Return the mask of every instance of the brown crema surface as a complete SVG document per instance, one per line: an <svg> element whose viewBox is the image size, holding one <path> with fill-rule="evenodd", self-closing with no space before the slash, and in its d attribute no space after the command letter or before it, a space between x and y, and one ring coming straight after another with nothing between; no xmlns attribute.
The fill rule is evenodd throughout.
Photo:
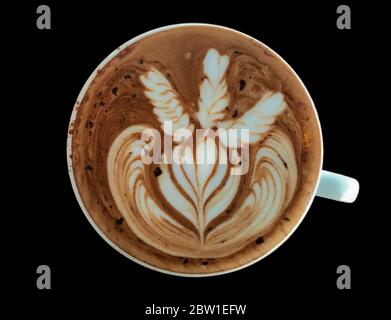
<svg viewBox="0 0 391 320"><path fill-rule="evenodd" d="M99 228L112 242L133 257L148 264L165 270L186 273L211 273L240 267L266 254L283 241L299 222L314 192L321 163L321 142L320 131L311 101L300 81L280 58L257 41L234 31L211 26L183 26L150 35L124 48L97 73L81 101L77 101L75 106L76 118L70 125L71 145L71 158L76 185L82 201L88 213ZM183 104L196 128L201 127L196 116L199 86L203 79L202 63L206 53L210 48L216 48L221 55L228 55L230 62L225 76L231 100L224 120L238 118L251 107L267 91L283 92L288 107L274 124L289 135L294 146L299 175L296 190L292 200L270 229L254 238L244 247L224 257L214 258L194 258L173 256L156 249L144 242L135 235L124 220L115 203L108 184L107 169L107 157L112 143L122 131L132 125L140 124L161 130L161 125L153 111L153 107L144 93L145 88L139 78L153 66L163 74L183 99ZM145 181L155 197L161 197L154 181L158 165L151 165L147 168ZM236 205L241 202L239 194L235 200ZM228 213L235 214L235 204ZM246 179L242 179L242 187L246 188Z"/></svg>

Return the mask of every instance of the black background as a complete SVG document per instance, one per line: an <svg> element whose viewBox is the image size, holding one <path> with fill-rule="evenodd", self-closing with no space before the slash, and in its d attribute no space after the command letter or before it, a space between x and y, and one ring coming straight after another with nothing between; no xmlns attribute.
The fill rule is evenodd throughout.
<svg viewBox="0 0 391 320"><path fill-rule="evenodd" d="M62 312L76 312L75 304L89 312L93 310L123 313L125 319L142 319L145 308L153 303L159 305L184 306L191 304L247 304L247 318L260 318L266 309L281 314L328 316L349 315L352 309L368 310L368 303L358 303L359 299L374 294L372 284L382 282L377 245L381 238L374 233L374 226L369 217L383 213L374 196L378 194L368 163L374 163L369 144L376 143L376 119L369 111L378 107L370 95L377 84L373 71L379 68L375 57L380 27L377 20L369 21L371 8L380 12L382 8L346 2L302 3L263 3L259 1L205 2L187 0L180 2L117 1L93 2L89 5L66 1L31 2L20 6L16 21L25 40L21 43L19 35L7 32L17 49L13 53L17 58L17 82L14 101L18 101L18 128L23 136L23 157L15 161L27 183L17 194L23 194L23 201L18 197L14 221L18 221L17 257L12 266L18 270L20 282L17 289L26 293L35 304L31 311L38 313L49 304ZM358 178L361 185L360 195L353 205L316 198L303 223L286 243L266 259L241 271L211 278L190 279L161 274L135 264L113 250L93 229L84 216L75 199L67 172L66 153L67 126L74 103L82 86L96 66L117 47L140 33L169 24L183 22L202 22L224 25L246 33L262 41L276 51L294 68L309 90L317 108L322 125L324 141L324 168ZM352 11L352 30L339 30L336 26L336 7L341 4L349 4ZM39 4L48 4L52 12L52 30L38 30L36 26L36 9ZM342 264L350 265L352 272L352 290L338 290L336 286L336 268ZM42 264L48 264L52 271L52 290L36 289L36 267ZM310 306L315 306L315 311L310 311Z"/></svg>

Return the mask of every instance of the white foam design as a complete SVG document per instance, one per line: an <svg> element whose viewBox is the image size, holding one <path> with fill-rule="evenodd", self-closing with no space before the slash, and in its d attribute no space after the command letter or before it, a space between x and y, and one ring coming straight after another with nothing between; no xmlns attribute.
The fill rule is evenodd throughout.
<svg viewBox="0 0 391 320"><path fill-rule="evenodd" d="M164 130L164 121L172 121L172 128L173 132L179 129L185 128L191 131L194 131L194 126L190 122L189 115L184 110L181 99L176 91L162 73L155 68L151 68L146 74L141 76L140 79L146 88L145 94L151 101L154 106L154 112L162 125L162 129ZM168 134L173 134L170 132L165 132Z"/></svg>
<svg viewBox="0 0 391 320"><path fill-rule="evenodd" d="M184 154L193 160L193 164L175 162L171 165L161 164L161 173L156 179L155 190L148 186L146 167L141 160L140 153L145 143L140 140L141 132L147 128L142 125L135 125L126 129L116 138L109 151L108 162L108 173L109 183L115 203L129 226L138 237L153 247L171 255L193 257L220 257L233 253L253 239L267 231L281 214L292 199L298 179L295 151L288 135L273 125L277 117L287 108L282 92L268 92L246 112L236 119L224 121L225 109L229 102L225 74L229 64L229 58L225 55L221 56L215 49L210 49L205 56L203 63L205 78L200 85L200 98L198 102L198 119L203 128L249 129L254 162L252 173L244 176L229 174L233 164L204 163L197 161L202 158L216 160L226 152L226 148L220 149L214 139L205 138L198 141L195 147L185 151L185 145L181 144L174 146L174 153L179 157ZM154 112L161 124L167 120L173 120L173 130L188 128L194 129L194 125L190 122L191 117L184 111L182 100L162 73L152 67L148 72L140 77L145 87L145 93L154 107ZM245 178L249 187L245 190L239 190ZM245 196L241 202L237 202L236 198L239 193ZM229 147L238 146L240 141L227 143ZM234 210L233 214L225 215L230 208ZM262 144L254 144L262 139ZM159 200L161 194L163 199Z"/></svg>
<svg viewBox="0 0 391 320"><path fill-rule="evenodd" d="M212 128L218 121L223 119L225 115L225 109L229 103L229 99L226 82L224 76L229 63L229 59L227 55L220 56L216 49L210 49L205 56L203 63L203 69L206 77L203 81L200 88L200 98L198 103L199 107L198 118L203 128Z"/></svg>
<svg viewBox="0 0 391 320"><path fill-rule="evenodd" d="M257 103L240 117L238 119L227 121L220 123L220 128L241 130L244 129L249 129L250 134L249 139L249 144L255 143L264 138L264 134L270 130L277 116L287 107L282 93L277 93L267 92ZM231 146L232 141L228 139L228 146ZM240 137L237 138L240 142Z"/></svg>

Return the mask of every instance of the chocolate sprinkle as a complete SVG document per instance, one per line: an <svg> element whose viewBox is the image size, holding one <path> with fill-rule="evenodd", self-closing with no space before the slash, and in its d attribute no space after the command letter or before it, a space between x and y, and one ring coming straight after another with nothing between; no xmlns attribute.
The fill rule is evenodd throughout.
<svg viewBox="0 0 391 320"><path fill-rule="evenodd" d="M119 218L115 220L116 225L122 225L124 221L124 218L122 217Z"/></svg>
<svg viewBox="0 0 391 320"><path fill-rule="evenodd" d="M91 129L93 126L93 122L91 121L87 121L86 126L87 129Z"/></svg>
<svg viewBox="0 0 391 320"><path fill-rule="evenodd" d="M240 88L239 86L239 90L242 91L246 85L246 81L242 79L239 81Z"/></svg>
<svg viewBox="0 0 391 320"><path fill-rule="evenodd" d="M161 175L162 173L162 169L161 171L160 167L156 167L153 172L155 177L157 177Z"/></svg>

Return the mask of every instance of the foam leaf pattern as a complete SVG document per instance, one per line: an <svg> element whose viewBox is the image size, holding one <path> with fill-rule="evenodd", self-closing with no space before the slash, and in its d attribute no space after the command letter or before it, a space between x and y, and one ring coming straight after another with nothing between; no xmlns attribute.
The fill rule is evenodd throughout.
<svg viewBox="0 0 391 320"><path fill-rule="evenodd" d="M154 107L153 111L160 121L162 129L164 130L164 121L171 121L172 125L172 131L175 132L176 130L185 129L190 130L192 133L194 129L194 125L190 123L190 116L184 111L183 102L178 93L164 75L160 71L153 67L148 72L140 77L141 81L146 88L145 95L150 99L151 103ZM165 132L168 134L173 134L170 132Z"/></svg>
<svg viewBox="0 0 391 320"><path fill-rule="evenodd" d="M225 108L229 105L229 94L228 94L226 81L224 76L229 63L229 58L225 55L221 56L216 49L210 49L207 53L203 61L203 69L205 77L200 86L200 96L198 104L199 107L198 118L203 128L210 128L216 125L221 120L224 118L226 112Z"/></svg>
<svg viewBox="0 0 391 320"><path fill-rule="evenodd" d="M248 143L253 144L264 138L265 134L270 131L278 115L286 109L286 105L283 94L279 92L273 93L269 91L262 96L257 103L240 117L234 120L225 121L220 124L220 127L226 129L235 129L239 132L243 129L249 129L249 139ZM229 143L233 141L227 140L229 146L234 146ZM240 145L236 141L236 145ZM239 135L238 138L240 141Z"/></svg>

